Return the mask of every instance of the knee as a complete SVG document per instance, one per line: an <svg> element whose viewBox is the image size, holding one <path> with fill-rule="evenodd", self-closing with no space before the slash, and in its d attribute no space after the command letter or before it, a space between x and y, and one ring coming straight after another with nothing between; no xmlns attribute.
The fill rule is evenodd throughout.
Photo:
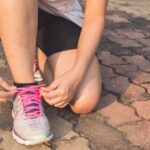
<svg viewBox="0 0 150 150"><path fill-rule="evenodd" d="M88 103L79 103L78 102L72 105L71 104L71 108L74 113L82 115L92 113L90 112L94 112L93 111L96 107L98 100L95 101L95 103L92 103L91 99L89 102L89 103L86 101L88 100L83 101L86 102Z"/></svg>
<svg viewBox="0 0 150 150"><path fill-rule="evenodd" d="M87 109L83 109L75 107L73 107L71 108L74 113L82 115L87 114L92 112L92 110Z"/></svg>

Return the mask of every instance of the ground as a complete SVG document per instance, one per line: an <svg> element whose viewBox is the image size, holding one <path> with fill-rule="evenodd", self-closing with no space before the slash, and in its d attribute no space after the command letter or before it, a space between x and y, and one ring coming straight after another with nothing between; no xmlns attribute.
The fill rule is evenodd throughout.
<svg viewBox="0 0 150 150"><path fill-rule="evenodd" d="M29 147L22 146L14 141L11 134L12 125L11 110L12 105L10 101L0 107L0 150L32 150L36 149L41 150L150 150L150 1L144 0L143 1L139 0L110 0L108 6L106 26L100 47L97 51L99 61L103 80L103 90L100 102L94 112L90 114L81 116L73 114L68 108L64 109L59 109L51 108L46 105L46 113L55 136L53 141L49 143L41 145ZM7 81L12 82L11 76L4 56L0 50L0 76L3 76Z"/></svg>

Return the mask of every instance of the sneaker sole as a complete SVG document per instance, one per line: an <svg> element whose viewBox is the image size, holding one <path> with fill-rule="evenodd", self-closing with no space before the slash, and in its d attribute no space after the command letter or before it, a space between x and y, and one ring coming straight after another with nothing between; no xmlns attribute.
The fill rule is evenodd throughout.
<svg viewBox="0 0 150 150"><path fill-rule="evenodd" d="M47 137L43 136L36 137L36 140L25 140L19 137L15 134L14 130L12 130L12 135L13 137L18 143L26 145L33 145L42 144L42 143L51 141L53 137L53 133L49 134L51 135ZM12 116L14 119L14 114L12 110Z"/></svg>
<svg viewBox="0 0 150 150"><path fill-rule="evenodd" d="M12 134L13 138L19 143L21 144L28 145L33 145L42 144L42 143L51 141L52 137L53 139L53 134L51 133L52 134L48 137L42 136L37 136L35 140L26 140L22 139L15 134L15 133L13 129Z"/></svg>

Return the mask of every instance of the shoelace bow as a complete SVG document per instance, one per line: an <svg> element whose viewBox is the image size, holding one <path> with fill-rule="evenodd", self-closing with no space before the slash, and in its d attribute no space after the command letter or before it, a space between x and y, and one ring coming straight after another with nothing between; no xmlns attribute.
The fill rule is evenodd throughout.
<svg viewBox="0 0 150 150"><path fill-rule="evenodd" d="M37 71L39 67L38 64L38 60L36 59L34 59L34 72L36 72Z"/></svg>
<svg viewBox="0 0 150 150"><path fill-rule="evenodd" d="M41 113L42 109L41 98L39 90L40 88L40 86L36 85L34 86L28 86L21 88L17 88L17 92L20 97L21 97L20 99L22 103L25 115L27 119L37 118L43 115Z"/></svg>

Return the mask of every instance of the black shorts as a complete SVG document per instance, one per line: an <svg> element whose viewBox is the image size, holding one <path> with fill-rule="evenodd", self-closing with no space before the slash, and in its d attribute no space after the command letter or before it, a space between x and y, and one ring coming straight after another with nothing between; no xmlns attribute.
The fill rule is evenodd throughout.
<svg viewBox="0 0 150 150"><path fill-rule="evenodd" d="M81 27L80 27L74 23L62 17L56 16L48 13L40 9L39 8L38 21L38 27L37 42L37 46L45 53L47 57L55 53L63 51L77 48L78 43L81 30Z"/></svg>

